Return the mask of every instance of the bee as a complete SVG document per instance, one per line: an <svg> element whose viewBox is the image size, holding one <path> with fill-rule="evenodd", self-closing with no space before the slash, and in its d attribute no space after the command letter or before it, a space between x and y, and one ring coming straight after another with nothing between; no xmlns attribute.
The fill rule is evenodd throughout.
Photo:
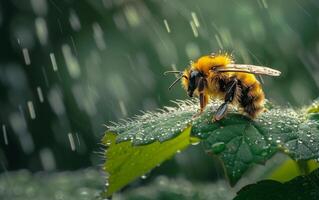
<svg viewBox="0 0 319 200"><path fill-rule="evenodd" d="M200 108L198 113L194 117L199 116L204 110L210 98L211 99L219 99L223 101L217 110L213 118L213 121L220 121L227 113L229 104L237 106L242 113L246 114L250 118L255 119L264 109L265 96L260 82L256 79L255 75L260 75L279 76L282 72L268 67L243 64L235 64L231 56L227 54L212 54L203 56L194 62L191 62L190 67L182 71L166 71L164 75L171 73L180 75L169 87L170 90L178 81L182 80L182 85L187 92L188 96L191 97L195 96L199 97Z"/></svg>

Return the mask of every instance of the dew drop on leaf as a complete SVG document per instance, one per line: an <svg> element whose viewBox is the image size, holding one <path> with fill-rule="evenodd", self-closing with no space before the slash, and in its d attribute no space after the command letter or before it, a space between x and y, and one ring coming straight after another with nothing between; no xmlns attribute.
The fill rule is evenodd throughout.
<svg viewBox="0 0 319 200"><path fill-rule="evenodd" d="M201 142L199 141L195 142L192 142L191 145L195 145L194 146L199 144Z"/></svg>
<svg viewBox="0 0 319 200"><path fill-rule="evenodd" d="M216 154L220 153L221 152L225 149L226 146L224 142L216 142L218 143L213 143L215 144L211 145L212 152Z"/></svg>

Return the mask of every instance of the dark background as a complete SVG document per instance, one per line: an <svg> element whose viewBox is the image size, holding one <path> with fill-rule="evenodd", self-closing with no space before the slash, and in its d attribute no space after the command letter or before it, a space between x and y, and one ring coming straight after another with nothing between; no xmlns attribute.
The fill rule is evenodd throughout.
<svg viewBox="0 0 319 200"><path fill-rule="evenodd" d="M151 110L172 104L170 100L187 98L186 94L179 86L169 93L167 89L174 77L163 77L163 72L175 68L182 70L187 66L190 60L209 53L221 51L232 53L238 63L248 63L273 67L282 71L282 76L278 78L264 77L264 88L267 98L281 106L301 106L309 104L318 96L319 76L319 1L313 0L270 1L266 0L229 1L217 0L153 0L149 1L119 0L32 0L28 1L14 0L1 0L0 5L0 166L0 171L26 168L33 172L43 170L72 170L101 164L103 160L99 154L102 150L99 143L105 129L103 124L140 114L140 110ZM173 174L181 168L190 173L208 176L211 166L215 166L213 161L207 161L206 156L195 150L163 165L161 169ZM196 171L190 165L193 161L202 162L202 169L197 164ZM26 63L24 53L29 52L30 63ZM57 70L53 66L51 57L55 57ZM170 33L166 29L164 19L169 24ZM31 114L30 105L34 107L35 116ZM39 96L39 90L43 95L43 102Z"/></svg>

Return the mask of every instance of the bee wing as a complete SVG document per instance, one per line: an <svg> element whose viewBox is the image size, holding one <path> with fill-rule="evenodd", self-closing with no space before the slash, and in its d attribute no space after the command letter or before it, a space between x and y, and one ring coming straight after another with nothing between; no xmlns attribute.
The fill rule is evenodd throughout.
<svg viewBox="0 0 319 200"><path fill-rule="evenodd" d="M238 72L249 73L259 75L280 76L279 75L282 73L279 71L268 67L251 65L241 64L228 64L226 67L222 68L215 68L214 71L219 72Z"/></svg>

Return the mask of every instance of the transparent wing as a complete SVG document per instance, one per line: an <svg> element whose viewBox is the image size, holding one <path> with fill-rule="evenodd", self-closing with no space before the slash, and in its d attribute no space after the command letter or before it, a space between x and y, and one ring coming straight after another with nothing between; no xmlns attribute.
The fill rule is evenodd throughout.
<svg viewBox="0 0 319 200"><path fill-rule="evenodd" d="M213 71L220 72L238 72L249 73L259 75L279 76L280 76L281 72L279 71L268 67L251 65L243 64L229 64L225 67L221 68L217 68L213 69Z"/></svg>

